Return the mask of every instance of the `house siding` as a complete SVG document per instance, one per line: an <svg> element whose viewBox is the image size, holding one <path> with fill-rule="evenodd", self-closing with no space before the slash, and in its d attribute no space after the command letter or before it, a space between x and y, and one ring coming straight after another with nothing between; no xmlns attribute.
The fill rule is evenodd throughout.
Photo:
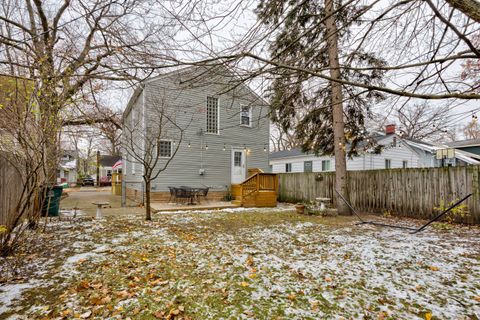
<svg viewBox="0 0 480 320"><path fill-rule="evenodd" d="M169 186L179 186L184 185L196 187L207 186L217 191L224 190L231 184L231 148L238 148L243 150L244 146L250 150L246 156L246 168L259 168L268 172L268 152L263 151L265 146L268 151L269 135L268 107L254 93L242 86L232 89L224 84L230 79L224 74L211 74L200 76L190 73L181 72L146 83L142 93L145 99L145 121L147 128L158 113L157 108L162 107L167 109L169 113L173 115L177 124L183 128L187 127L184 136L177 153L166 169L152 182L152 191L167 191ZM206 121L205 113L207 96L213 96L218 98L219 106L219 123L220 131L218 135L205 133ZM240 125L240 105L252 105L252 127L244 127ZM138 101L143 101L140 95L130 112L139 107ZM134 180L127 168L127 181ZM166 160L162 159L156 169L162 168ZM132 187L139 190L140 184L136 183ZM199 169L204 169L204 175L199 174ZM141 172L139 167L135 172ZM194 77L195 81L188 81ZM208 150L204 149L208 144Z"/></svg>
<svg viewBox="0 0 480 320"><path fill-rule="evenodd" d="M385 169L385 159L391 159L391 168L403 168L403 161L407 161L409 169L410 168L419 166L419 156L409 147L400 141L395 148L388 145L394 140L390 138L383 139L382 142L386 147L381 154L364 153L351 159L347 157L347 170L350 171L366 170L381 169ZM292 163L292 172L304 172L304 161L312 161L313 172L322 172L322 160L330 160L330 171L335 171L335 160L333 156L324 156L305 155L279 159L273 159L270 161L273 173L285 173L285 163Z"/></svg>

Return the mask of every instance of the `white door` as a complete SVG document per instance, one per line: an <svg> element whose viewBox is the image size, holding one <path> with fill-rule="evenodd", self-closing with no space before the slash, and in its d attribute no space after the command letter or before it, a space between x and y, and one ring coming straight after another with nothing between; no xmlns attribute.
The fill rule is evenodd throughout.
<svg viewBox="0 0 480 320"><path fill-rule="evenodd" d="M232 152L232 170L231 183L233 184L237 184L243 182L244 179L245 181L246 174L245 153L245 151L241 149L233 149Z"/></svg>

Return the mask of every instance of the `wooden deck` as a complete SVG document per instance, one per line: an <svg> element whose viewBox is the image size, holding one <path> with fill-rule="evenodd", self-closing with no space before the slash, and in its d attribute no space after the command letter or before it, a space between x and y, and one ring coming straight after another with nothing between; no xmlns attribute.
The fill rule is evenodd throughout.
<svg viewBox="0 0 480 320"><path fill-rule="evenodd" d="M157 212L170 211L185 211L206 210L215 210L232 208L236 208L242 206L237 203L226 202L222 201L207 201L202 203L193 205L181 204L158 202L151 203L152 210L155 214Z"/></svg>
<svg viewBox="0 0 480 320"><path fill-rule="evenodd" d="M234 202L240 204L244 207L277 207L278 182L276 174L256 172L239 185L232 185L231 190L232 195L235 199Z"/></svg>

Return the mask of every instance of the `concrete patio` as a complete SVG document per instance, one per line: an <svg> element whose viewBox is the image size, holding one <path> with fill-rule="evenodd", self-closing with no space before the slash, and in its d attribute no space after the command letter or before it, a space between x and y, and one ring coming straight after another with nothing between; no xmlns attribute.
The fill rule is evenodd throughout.
<svg viewBox="0 0 480 320"><path fill-rule="evenodd" d="M234 208L240 207L240 205L229 202L223 201L202 201L201 203L195 204L171 203L159 202L151 203L152 210L155 214L157 212L184 211L207 210Z"/></svg>

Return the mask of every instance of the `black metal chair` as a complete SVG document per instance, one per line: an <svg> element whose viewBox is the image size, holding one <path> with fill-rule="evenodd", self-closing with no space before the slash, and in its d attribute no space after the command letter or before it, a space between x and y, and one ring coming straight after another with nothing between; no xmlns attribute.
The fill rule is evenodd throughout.
<svg viewBox="0 0 480 320"><path fill-rule="evenodd" d="M205 201L206 200L210 187L205 187L207 188L201 188L198 190L197 197L203 197Z"/></svg>
<svg viewBox="0 0 480 320"><path fill-rule="evenodd" d="M173 187L170 187L169 185L168 189L169 187L170 195L169 202L173 202L171 201L176 199L175 189L177 188Z"/></svg>
<svg viewBox="0 0 480 320"><path fill-rule="evenodd" d="M188 199L190 200L189 204L193 204L194 193L192 189L193 188L182 186L179 188L175 188L175 195L176 199Z"/></svg>

